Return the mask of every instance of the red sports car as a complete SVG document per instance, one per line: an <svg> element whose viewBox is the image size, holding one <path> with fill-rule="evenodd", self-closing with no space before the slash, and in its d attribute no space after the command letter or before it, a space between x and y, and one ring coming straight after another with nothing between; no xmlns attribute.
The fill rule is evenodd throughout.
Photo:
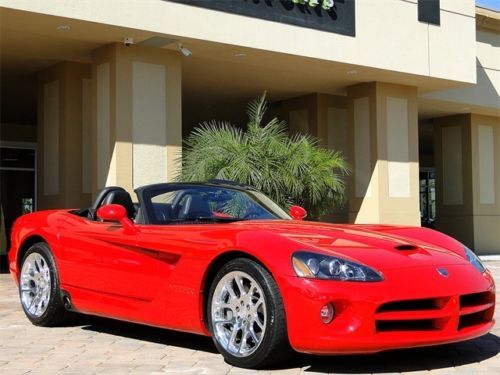
<svg viewBox="0 0 500 375"><path fill-rule="evenodd" d="M301 221L306 212L295 205L288 214L262 193L250 187L222 181L205 183L178 183L150 185L136 189L138 203L134 204L129 194L120 187L108 187L101 192L92 207L86 209L43 211L23 216L13 226L10 270L19 286L21 304L29 320L39 326L59 325L74 311L211 336L217 348L229 363L243 367L262 367L281 360L294 351L321 354L350 353L370 353L384 350L450 343L478 337L490 331L494 323L495 286L492 277L472 251L452 238L433 230L416 227L376 225L342 225Z"/></svg>

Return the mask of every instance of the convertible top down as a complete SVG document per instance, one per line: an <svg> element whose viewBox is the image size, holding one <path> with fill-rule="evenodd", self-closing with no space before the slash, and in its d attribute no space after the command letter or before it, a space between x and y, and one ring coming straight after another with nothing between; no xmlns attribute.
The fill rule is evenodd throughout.
<svg viewBox="0 0 500 375"><path fill-rule="evenodd" d="M204 183L165 183L136 188L137 203L133 202L128 192L119 187L108 187L101 191L93 205L87 209L42 211L20 217L14 224L9 259L10 270L19 287L22 308L32 323L43 326L60 325L75 312L97 315L193 333L212 336L217 348L229 363L237 366L255 368L281 361L295 351L320 354L351 353L370 353L385 350L458 342L484 335L492 329L495 298L493 278L472 251L457 241L439 232L419 227L376 225L344 225L302 221L306 211L296 205L287 213L262 193L250 187L223 181Z"/></svg>

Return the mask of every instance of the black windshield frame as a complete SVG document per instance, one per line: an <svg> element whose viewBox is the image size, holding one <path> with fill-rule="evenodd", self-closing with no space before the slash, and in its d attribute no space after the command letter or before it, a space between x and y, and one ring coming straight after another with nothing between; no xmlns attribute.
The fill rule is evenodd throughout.
<svg viewBox="0 0 500 375"><path fill-rule="evenodd" d="M213 183L164 183L144 186L136 189L135 191L137 195L141 209L141 214L137 221L137 224L162 225L177 224L200 224L213 222L216 223L227 223L251 219L234 218L226 220L218 218L202 220L172 220L170 221L158 220L156 216L153 202L153 198L159 195L180 190L192 189L193 190L199 189L201 191L208 187L232 191L237 191L245 194L249 197L257 204L269 212L274 217L262 220L291 220L290 216L280 208L281 212L274 209L257 197L263 193L250 187L242 185L225 185Z"/></svg>

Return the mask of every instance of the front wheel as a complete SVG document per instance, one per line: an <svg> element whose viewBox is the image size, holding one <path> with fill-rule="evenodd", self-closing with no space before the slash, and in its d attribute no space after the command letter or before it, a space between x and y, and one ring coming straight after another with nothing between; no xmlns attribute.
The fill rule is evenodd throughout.
<svg viewBox="0 0 500 375"><path fill-rule="evenodd" d="M215 345L228 363L236 366L248 368L259 368L283 361L291 352L288 342L284 307L279 289L271 274L258 263L249 259L239 258L229 262L222 267L217 274L210 288L207 310L208 323Z"/></svg>

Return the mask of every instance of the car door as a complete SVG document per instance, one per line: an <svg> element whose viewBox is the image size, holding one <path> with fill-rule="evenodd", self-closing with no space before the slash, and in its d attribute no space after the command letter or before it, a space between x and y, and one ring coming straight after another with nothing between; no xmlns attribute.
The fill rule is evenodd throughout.
<svg viewBox="0 0 500 375"><path fill-rule="evenodd" d="M158 253L138 246L137 241L137 234L126 230L118 223L94 221L74 215L68 214L60 225L60 244L61 250L59 258L62 283L72 287L82 288L105 295L114 296L144 301L150 301L154 298L157 291L157 266Z"/></svg>
<svg viewBox="0 0 500 375"><path fill-rule="evenodd" d="M202 324L199 318L200 300L200 288L209 260L217 250L223 246L212 233L219 230L219 224L192 224L188 225L149 225L139 226L138 245L142 248L158 253L158 284L162 290L158 295L158 306L162 313L163 324L173 328L185 331L191 331L195 327L202 330Z"/></svg>

